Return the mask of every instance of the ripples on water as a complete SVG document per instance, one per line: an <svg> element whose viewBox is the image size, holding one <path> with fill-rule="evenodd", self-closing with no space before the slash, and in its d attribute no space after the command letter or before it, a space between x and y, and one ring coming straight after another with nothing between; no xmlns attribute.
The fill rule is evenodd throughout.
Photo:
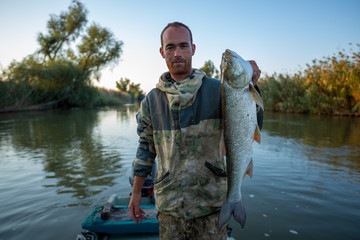
<svg viewBox="0 0 360 240"><path fill-rule="evenodd" d="M0 206L0 239L74 239L81 230L81 222L92 210L94 206L102 204L113 193L128 195L131 191L128 180L137 145L136 124L135 118L136 108L129 106L123 108L94 110L64 110L7 114L0 114L0 194L2 202ZM245 228L241 229L238 224L231 222L234 238L262 239L267 238L280 239L356 239L360 234L360 119L266 113L261 144L254 144L254 174L251 180L246 176L243 187L244 202L248 217Z"/></svg>

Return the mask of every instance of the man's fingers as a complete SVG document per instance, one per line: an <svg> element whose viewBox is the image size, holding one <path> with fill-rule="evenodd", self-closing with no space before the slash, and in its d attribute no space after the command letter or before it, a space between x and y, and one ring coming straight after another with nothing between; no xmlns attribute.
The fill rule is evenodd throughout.
<svg viewBox="0 0 360 240"><path fill-rule="evenodd" d="M138 223L138 221L135 215L136 215L135 212L134 207L130 202L129 207L129 211L131 219L137 223Z"/></svg>
<svg viewBox="0 0 360 240"><path fill-rule="evenodd" d="M130 216L133 221L137 223L145 218L144 215L144 211L140 208L141 202L141 192L133 192L130 199L129 206L128 205L129 209Z"/></svg>
<svg viewBox="0 0 360 240"><path fill-rule="evenodd" d="M140 208L136 208L135 211L135 217L137 221L137 222L139 221L143 221L141 220L145 219L145 214L144 210Z"/></svg>
<svg viewBox="0 0 360 240"><path fill-rule="evenodd" d="M130 203L129 206L129 210L130 216L133 221L137 223L140 221L140 222L144 220L142 219L145 219L145 211L139 207L137 207Z"/></svg>
<svg viewBox="0 0 360 240"><path fill-rule="evenodd" d="M259 68L257 64L254 60L249 60L249 62L251 65L253 69L253 73L252 80L254 84L255 85L261 74L261 70Z"/></svg>

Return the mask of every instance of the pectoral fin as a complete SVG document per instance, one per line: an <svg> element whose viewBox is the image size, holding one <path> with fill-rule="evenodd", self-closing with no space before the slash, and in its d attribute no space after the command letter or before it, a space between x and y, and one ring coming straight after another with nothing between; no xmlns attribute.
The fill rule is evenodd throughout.
<svg viewBox="0 0 360 240"><path fill-rule="evenodd" d="M256 90L254 86L252 85L254 84L249 84L249 88L253 99L255 101L257 105L259 105L262 110L264 110L263 100L262 99L258 92Z"/></svg>

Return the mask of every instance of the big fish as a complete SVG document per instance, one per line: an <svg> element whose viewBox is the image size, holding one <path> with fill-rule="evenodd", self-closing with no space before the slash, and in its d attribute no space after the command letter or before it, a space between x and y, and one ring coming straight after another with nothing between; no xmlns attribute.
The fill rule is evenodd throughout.
<svg viewBox="0 0 360 240"><path fill-rule="evenodd" d="M256 103L263 109L263 104L262 99L254 87L252 81L253 70L250 63L246 61L236 53L228 49L222 54L221 71L221 89L224 130L224 135L226 155L227 181L227 192L226 199L223 204L218 219L218 225L219 229L230 220L231 216L244 227L246 219L246 214L241 194L241 187L243 179L247 173L252 178L253 163L252 160L252 145L254 140L260 143L260 131L257 122L257 116Z"/></svg>

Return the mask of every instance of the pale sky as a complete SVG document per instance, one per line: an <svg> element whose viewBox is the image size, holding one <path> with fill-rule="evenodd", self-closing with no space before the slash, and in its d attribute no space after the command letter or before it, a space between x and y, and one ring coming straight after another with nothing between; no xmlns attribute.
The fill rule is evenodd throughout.
<svg viewBox="0 0 360 240"><path fill-rule="evenodd" d="M314 59L320 59L334 54L343 49L349 49L349 43L360 43L360 0L304 0L300 1L290 0L283 1L257 0L248 1L238 0L229 1L223 0L185 0L179 1L157 0L82 0L89 12L88 17L89 24L95 22L112 31L117 39L124 42L123 51L120 62L111 70L108 68L103 71L101 79L98 85L114 89L116 83L121 77L128 78L133 82L140 83L143 90L148 92L155 86L161 74L167 70L165 62L159 53L160 41L160 33L167 23L180 20L191 28L197 49L193 59L193 68L201 68L206 60L212 60L219 70L222 53L228 48L236 52L247 60L255 59L263 73L292 73L302 70ZM34 53L39 47L35 38L39 32L46 32L46 26L50 14L59 15L61 11L66 11L72 0L0 0L0 63L5 69L13 59L20 61L28 55Z"/></svg>

